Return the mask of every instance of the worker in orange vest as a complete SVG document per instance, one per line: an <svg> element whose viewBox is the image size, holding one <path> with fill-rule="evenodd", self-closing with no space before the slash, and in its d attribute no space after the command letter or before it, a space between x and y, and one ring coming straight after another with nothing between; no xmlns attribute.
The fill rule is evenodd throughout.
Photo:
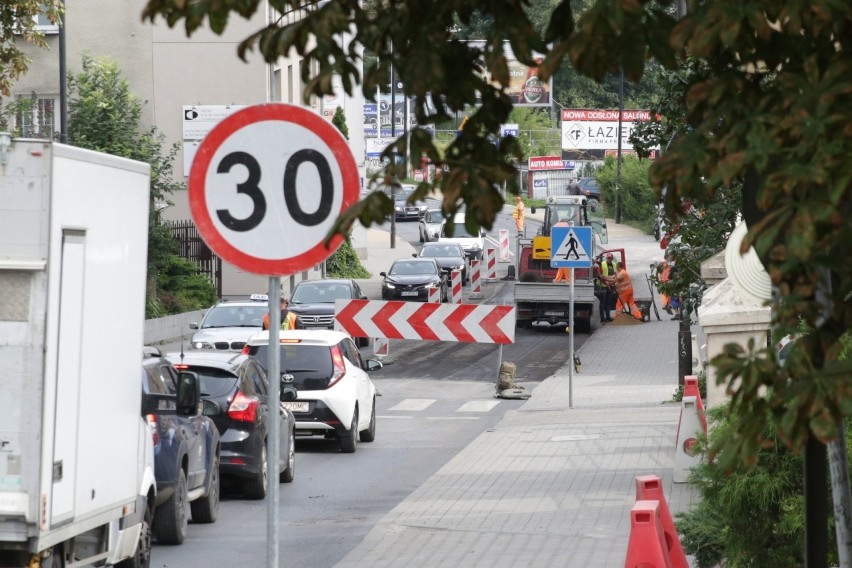
<svg viewBox="0 0 852 568"><path fill-rule="evenodd" d="M281 314L280 321L282 330L289 330L296 329L296 323L297 321L296 314L287 309L288 301L286 296L282 295L280 298L280 304ZM263 317L262 330L269 330L269 313L265 313Z"/></svg>
<svg viewBox="0 0 852 568"><path fill-rule="evenodd" d="M617 270L617 274L609 279L615 283L618 298L616 305L616 312L614 317L618 318L624 310L624 306L627 306L633 316L640 321L645 321L642 313L635 304L632 282L630 277L623 262L618 262L616 266Z"/></svg>

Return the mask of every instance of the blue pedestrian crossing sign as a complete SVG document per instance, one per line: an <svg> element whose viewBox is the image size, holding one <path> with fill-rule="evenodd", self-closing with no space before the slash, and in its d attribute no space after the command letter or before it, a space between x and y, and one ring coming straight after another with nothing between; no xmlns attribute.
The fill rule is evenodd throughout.
<svg viewBox="0 0 852 568"><path fill-rule="evenodd" d="M554 226L551 230L551 268L590 268L592 263L592 256L588 253L592 252L592 226Z"/></svg>

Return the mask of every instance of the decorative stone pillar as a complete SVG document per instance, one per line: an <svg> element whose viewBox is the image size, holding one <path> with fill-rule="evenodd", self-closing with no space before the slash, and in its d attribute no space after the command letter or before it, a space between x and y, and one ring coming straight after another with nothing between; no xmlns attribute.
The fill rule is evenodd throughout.
<svg viewBox="0 0 852 568"><path fill-rule="evenodd" d="M725 345L729 343L735 343L747 348L749 340L753 338L758 348L768 344L770 335L771 309L741 295L730 278L726 278L721 282L712 287L705 292L701 305L698 310L699 322L706 339L706 356L708 361L722 353ZM728 398L725 391L727 385L716 385L716 371L711 365L706 365L707 403L708 408L727 403Z"/></svg>

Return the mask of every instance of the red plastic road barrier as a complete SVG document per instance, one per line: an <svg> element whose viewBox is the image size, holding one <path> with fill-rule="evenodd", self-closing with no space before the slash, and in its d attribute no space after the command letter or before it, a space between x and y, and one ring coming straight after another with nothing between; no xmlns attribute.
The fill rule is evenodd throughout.
<svg viewBox="0 0 852 568"><path fill-rule="evenodd" d="M485 254L485 280L496 280L496 249L492 248L486 248L484 252Z"/></svg>
<svg viewBox="0 0 852 568"><path fill-rule="evenodd" d="M382 337L394 339L410 339L507 344L514 343L516 312L514 306L465 304L447 304L395 301L349 300L336 300L335 305L335 329L343 330L355 337Z"/></svg>
<svg viewBox="0 0 852 568"><path fill-rule="evenodd" d="M695 375L689 375L684 377L684 389L683 396L692 396L696 397L696 403L703 429L705 434L707 433L707 425L705 411L699 389L698 377Z"/></svg>
<svg viewBox="0 0 852 568"><path fill-rule="evenodd" d="M451 270L451 303L456 304L462 304L462 287L461 274L462 274L460 270Z"/></svg>
<svg viewBox="0 0 852 568"><path fill-rule="evenodd" d="M661 477L655 475L635 476L636 494L636 501L653 500L659 501L659 515L669 558L673 568L690 568L681 544L663 492Z"/></svg>
<svg viewBox="0 0 852 568"><path fill-rule="evenodd" d="M631 510L631 528L625 564L625 568L674 568L669 559L665 543L665 539L659 516L660 501L650 500L642 500L636 502Z"/></svg>

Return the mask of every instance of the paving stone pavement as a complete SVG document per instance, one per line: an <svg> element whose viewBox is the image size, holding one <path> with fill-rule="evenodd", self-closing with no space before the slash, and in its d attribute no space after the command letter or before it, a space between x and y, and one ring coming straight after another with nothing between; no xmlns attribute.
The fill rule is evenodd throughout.
<svg viewBox="0 0 852 568"><path fill-rule="evenodd" d="M356 548L337 564L336 568L499 567L624 567L630 528L629 512L635 501L635 476L654 474L662 478L664 494L673 513L689 510L698 497L687 484L673 484L672 470L680 405L670 401L677 386L676 340L679 323L665 318L630 326L609 325L596 330L581 348L582 370L569 381L567 365L533 389L531 398L474 441L381 520ZM644 262L656 254L653 239L620 225L613 244L628 243L636 259Z"/></svg>

